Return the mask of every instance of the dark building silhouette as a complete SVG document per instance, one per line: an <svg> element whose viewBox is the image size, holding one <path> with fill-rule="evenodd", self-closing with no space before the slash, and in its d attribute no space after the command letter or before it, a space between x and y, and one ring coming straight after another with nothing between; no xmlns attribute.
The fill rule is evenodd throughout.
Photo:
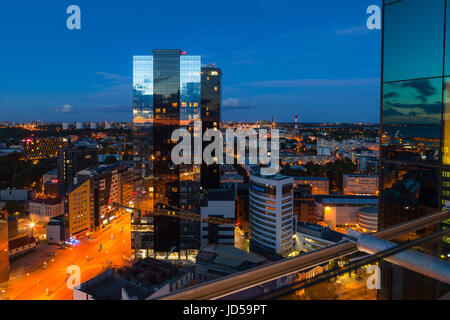
<svg viewBox="0 0 450 320"><path fill-rule="evenodd" d="M84 169L91 167L93 168L98 166L98 149L85 146L71 146L64 148L60 149L58 155L58 161L57 165L59 185L59 193L65 193L70 186L74 184L74 178L78 172Z"/></svg>

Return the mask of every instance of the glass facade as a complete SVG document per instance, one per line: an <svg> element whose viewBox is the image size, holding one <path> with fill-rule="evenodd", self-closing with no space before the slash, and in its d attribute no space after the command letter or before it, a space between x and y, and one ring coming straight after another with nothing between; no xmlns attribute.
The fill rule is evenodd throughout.
<svg viewBox="0 0 450 320"><path fill-rule="evenodd" d="M221 70L213 65L203 65L201 71L201 108L202 130L203 135L208 129L220 130L221 114L221 77L222 75ZM201 182L202 188L209 189L220 188L220 165L216 164L208 165L206 164L202 164L201 169ZM210 142L203 142L203 150L207 146Z"/></svg>
<svg viewBox="0 0 450 320"><path fill-rule="evenodd" d="M201 185L201 164L189 164L175 165L171 159L171 151L175 144L171 139L172 133L177 129L184 128L190 131L192 139L200 133L201 123L209 123L202 116L203 89L209 86L203 86L201 56L183 55L180 50L154 50L152 56L134 56L133 61L133 109L134 131L134 186L135 206L151 213L155 208L179 208L199 213ZM143 215L133 221L132 243L142 255L148 255L156 257L163 257L169 252L178 252L180 256L187 256L199 249L200 243L200 222L164 216ZM220 109L220 90L215 90L216 94L215 107ZM216 179L210 179L211 182L218 186L219 174ZM215 121L215 126L220 121L220 117Z"/></svg>
<svg viewBox="0 0 450 320"><path fill-rule="evenodd" d="M379 211L379 230L425 215L440 211L450 199L450 160L449 148L450 140L450 128L447 124L448 117L447 98L447 68L446 31L448 16L445 8L449 5L446 0L401 0L383 2L383 61L381 124L381 169ZM379 297L386 299L411 299L413 290L404 284L412 279L419 291L431 299L436 292L436 283L427 278L383 262L382 269L383 288ZM418 237L420 233L408 234L407 239ZM441 249L437 247L427 249L439 254Z"/></svg>

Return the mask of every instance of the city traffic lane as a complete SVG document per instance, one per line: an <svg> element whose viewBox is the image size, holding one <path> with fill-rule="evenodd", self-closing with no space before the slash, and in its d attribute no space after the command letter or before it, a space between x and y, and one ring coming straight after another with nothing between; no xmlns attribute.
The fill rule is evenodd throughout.
<svg viewBox="0 0 450 320"><path fill-rule="evenodd" d="M49 257L46 269L39 269L35 271L9 282L5 296L11 299L27 300L52 299L61 299L68 300L72 299L73 291L68 289L66 284L67 278L67 267L73 264L78 265L81 270L81 282L89 280L102 272L109 266L122 266L127 263L121 256L130 256L132 252L131 248L130 225L130 215L127 213L114 223L108 229L104 229L93 233L93 239L85 238L71 249L61 250L53 250L57 253L56 257ZM115 235L111 240L111 233ZM51 294L47 294L47 287ZM102 250L99 249L102 243ZM88 256L89 260L85 258Z"/></svg>

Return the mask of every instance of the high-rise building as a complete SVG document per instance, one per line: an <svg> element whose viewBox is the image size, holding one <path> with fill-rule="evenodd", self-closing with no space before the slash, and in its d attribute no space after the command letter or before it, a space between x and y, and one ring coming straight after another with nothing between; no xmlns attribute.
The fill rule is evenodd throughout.
<svg viewBox="0 0 450 320"><path fill-rule="evenodd" d="M262 176L252 171L250 177L249 200L250 240L250 250L268 257L286 257L292 252L293 246L293 231L294 227L293 204L293 178L277 174L274 176Z"/></svg>
<svg viewBox="0 0 450 320"><path fill-rule="evenodd" d="M450 102L448 98L450 66L449 43L450 29L450 15L445 9L450 7L446 0L421 1L417 0L405 0L401 1L383 1L384 17L383 28L381 130L382 145L381 149L379 219L379 230L425 215L439 211L450 202ZM382 288L380 297L384 299L406 299L435 298L439 293L439 283L420 274L383 262L382 267ZM448 250L448 243L443 241L439 243L425 244L426 250L440 256L438 246ZM407 237L412 240L419 235L411 234Z"/></svg>
<svg viewBox="0 0 450 320"><path fill-rule="evenodd" d="M98 149L85 146L70 146L59 150L57 168L58 172L59 188L60 193L65 193L70 186L74 184L74 178L77 173L82 170L91 167L98 167Z"/></svg>
<svg viewBox="0 0 450 320"><path fill-rule="evenodd" d="M202 129L203 135L208 130L220 130L221 114L221 82L222 74L221 70L213 65L207 65L202 65L201 74L201 113ZM209 165L205 164L202 164L201 169L201 185L203 189L215 189L220 187L220 165L216 164ZM203 142L203 149L211 142Z"/></svg>
<svg viewBox="0 0 450 320"><path fill-rule="evenodd" d="M133 90L134 152L134 184L135 206L142 209L151 211L155 207L163 206L178 207L199 213L200 185L200 165L175 165L171 158L171 150L176 143L170 139L175 129L186 128L191 134L198 135L198 125L201 120L201 56L187 56L179 50L154 50L152 56L133 56ZM177 252L181 255L195 254L200 245L200 222L178 219L166 216L147 216L133 217L132 245L144 255L158 256L159 253Z"/></svg>

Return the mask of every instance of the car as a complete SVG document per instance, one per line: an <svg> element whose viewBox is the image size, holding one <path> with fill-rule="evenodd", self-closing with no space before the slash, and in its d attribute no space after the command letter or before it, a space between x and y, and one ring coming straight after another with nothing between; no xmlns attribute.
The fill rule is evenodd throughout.
<svg viewBox="0 0 450 320"><path fill-rule="evenodd" d="M51 250L48 254L50 256L54 256L52 257L56 256L56 253L52 251Z"/></svg>

